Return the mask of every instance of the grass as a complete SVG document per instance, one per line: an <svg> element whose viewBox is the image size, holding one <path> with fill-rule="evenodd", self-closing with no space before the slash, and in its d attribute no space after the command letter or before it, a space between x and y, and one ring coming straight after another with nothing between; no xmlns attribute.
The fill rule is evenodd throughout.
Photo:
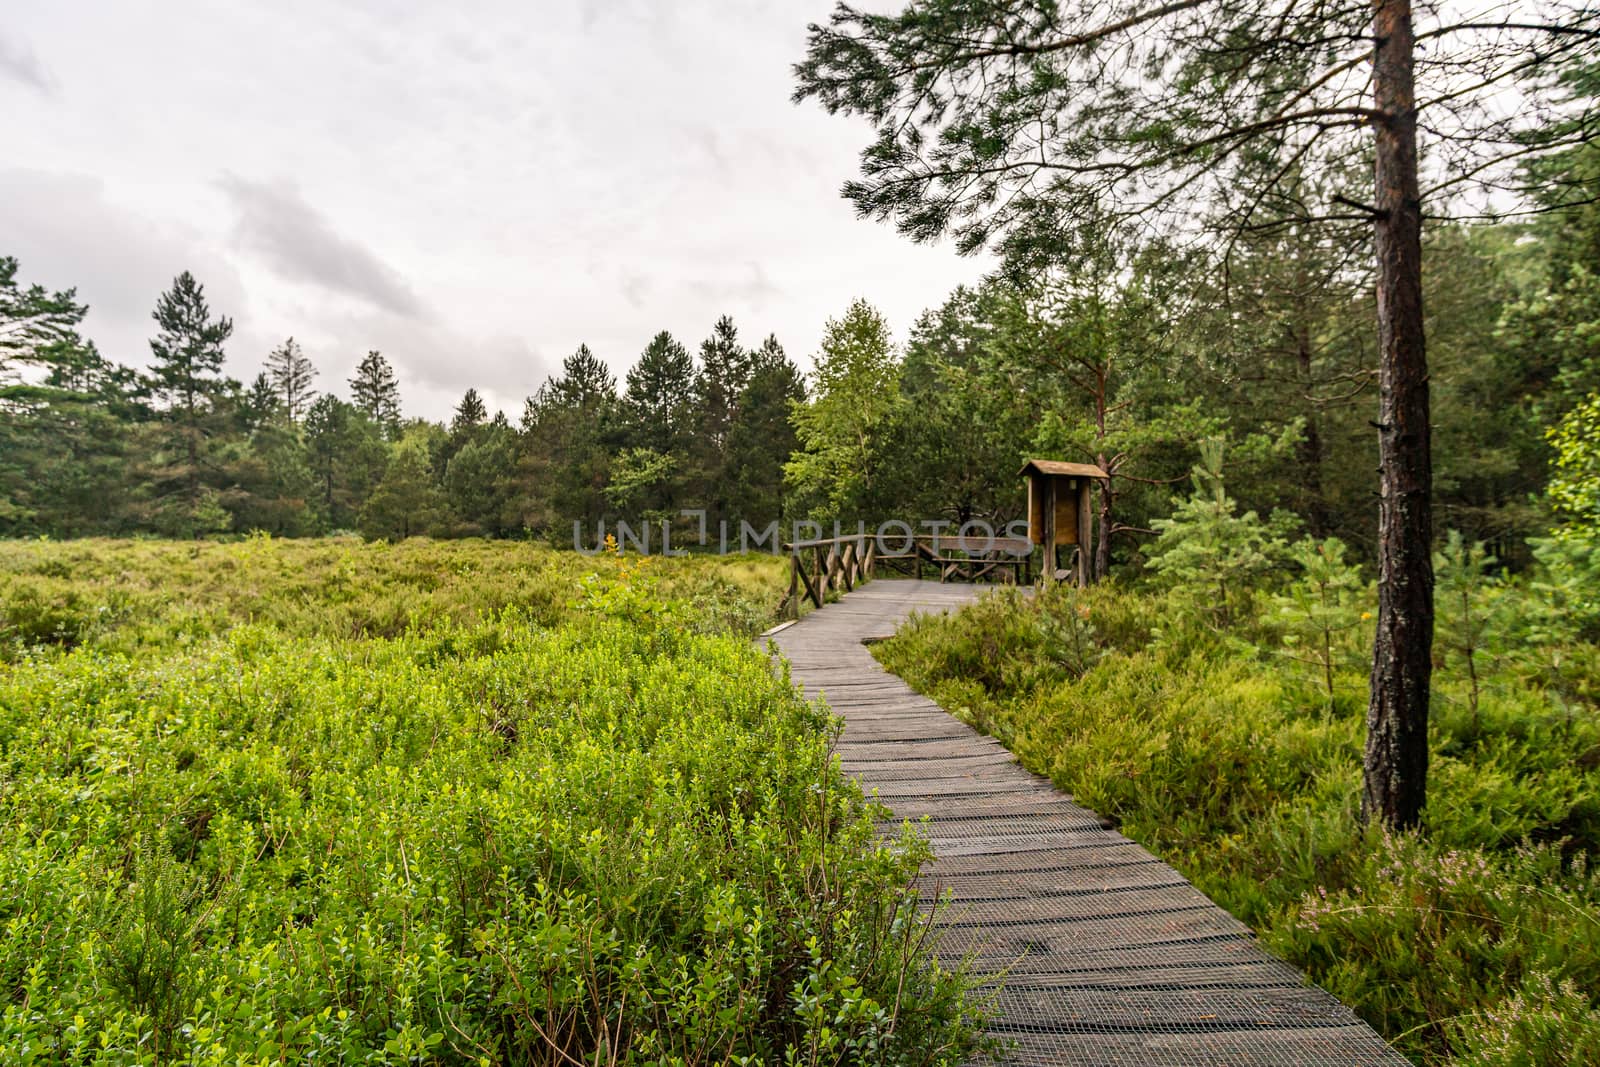
<svg viewBox="0 0 1600 1067"><path fill-rule="evenodd" d="M260 541L227 544L77 542L0 544L0 589L7 656L0 675L0 1049L15 1063L414 1063L933 1064L961 1062L980 1045L965 979L933 962L924 944L928 911L910 886L927 846L915 837L885 843L873 832L873 811L831 758L832 719L798 698L749 637L771 618L784 576L781 561L584 557L514 544Z"/></svg>
<svg viewBox="0 0 1600 1067"><path fill-rule="evenodd" d="M1534 592L1510 584L1493 589L1501 636L1477 649L1476 681L1449 648L1461 620L1442 615L1432 742L1431 798L1421 833L1394 836L1363 828L1358 818L1365 699L1365 625L1328 627L1327 656L1308 657L1287 615L1294 598L1265 587L1240 600L1232 627L1213 626L1182 589L1100 587L1083 594L1062 587L1032 600L1000 594L952 616L919 618L874 651L888 667L962 717L1005 742L1025 763L1179 868L1219 903L1255 928L1268 947L1301 967L1411 1056L1427 1063L1559 1064L1600 1061L1600 883L1589 864L1600 845L1600 723L1595 704L1600 661L1591 639L1519 641L1507 616L1536 609Z"/></svg>

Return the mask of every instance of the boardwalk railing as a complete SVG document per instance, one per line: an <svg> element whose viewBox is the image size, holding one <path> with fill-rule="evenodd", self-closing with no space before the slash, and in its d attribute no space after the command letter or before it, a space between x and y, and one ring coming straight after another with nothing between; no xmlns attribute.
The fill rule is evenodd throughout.
<svg viewBox="0 0 1600 1067"><path fill-rule="evenodd" d="M999 537L917 536L896 540L893 551L882 551L877 539L867 533L797 541L783 546L791 561L791 579L780 613L798 619L803 601L809 599L815 608L823 606L830 592L849 592L882 569L916 578L935 577L941 582L1003 581L1010 584L1031 582L1031 544L1025 539Z"/></svg>

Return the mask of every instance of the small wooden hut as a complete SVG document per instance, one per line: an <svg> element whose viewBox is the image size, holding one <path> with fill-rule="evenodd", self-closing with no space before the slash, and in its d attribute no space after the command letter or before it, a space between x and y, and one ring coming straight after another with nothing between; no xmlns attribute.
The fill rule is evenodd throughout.
<svg viewBox="0 0 1600 1067"><path fill-rule="evenodd" d="M1095 465L1029 458L1019 473L1027 479L1030 542L1044 548L1044 562L1040 572L1046 584L1073 576L1080 587L1088 585L1091 578L1092 531L1091 490L1094 483L1108 478L1105 471ZM1058 570L1057 547L1070 544L1078 548L1075 573Z"/></svg>

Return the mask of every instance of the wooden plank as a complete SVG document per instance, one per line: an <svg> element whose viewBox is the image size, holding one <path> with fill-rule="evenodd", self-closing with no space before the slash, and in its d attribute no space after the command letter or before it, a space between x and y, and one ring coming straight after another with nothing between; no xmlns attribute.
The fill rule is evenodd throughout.
<svg viewBox="0 0 1600 1067"><path fill-rule="evenodd" d="M908 823L931 844L936 855L918 880L929 901L948 891L954 902L939 918L938 951L947 958L971 953L971 965L998 984L996 1033L1016 1040L1007 1064L1282 1064L1302 1062L1400 1064L1374 1033L1324 992L1303 984L1294 969L1265 955L1242 924L1217 907L1174 870L1020 765L993 739L980 735L878 667L861 639L886 634L914 611L945 611L978 595L974 586L885 580L861 586L771 638L789 659L791 680L843 718L846 728L834 746L842 767L884 808L877 830L891 839ZM955 576L978 573L980 566L964 560Z"/></svg>
<svg viewBox="0 0 1600 1067"><path fill-rule="evenodd" d="M1343 1067L1374 1067L1406 1063L1363 1024L1302 1029L1275 1028L1266 1042L1257 1027L1242 1031L1160 1035L1146 1031L1117 1034L1075 1034L1069 1042L1054 1034L1005 1033L1014 1046L1004 1062L1042 1067L1083 1067L1087 1064L1112 1065L1207 1067L1287 1067L1291 1065L1339 1065Z"/></svg>

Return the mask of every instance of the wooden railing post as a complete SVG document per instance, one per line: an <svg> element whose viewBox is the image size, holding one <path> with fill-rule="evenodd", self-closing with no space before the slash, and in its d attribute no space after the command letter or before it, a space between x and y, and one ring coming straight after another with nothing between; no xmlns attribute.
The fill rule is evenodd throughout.
<svg viewBox="0 0 1600 1067"><path fill-rule="evenodd" d="M788 608L793 614L793 618L798 621L800 614L800 609L798 593L799 589L799 574L800 568L798 555L791 547L790 552L790 574L788 590L785 603Z"/></svg>

